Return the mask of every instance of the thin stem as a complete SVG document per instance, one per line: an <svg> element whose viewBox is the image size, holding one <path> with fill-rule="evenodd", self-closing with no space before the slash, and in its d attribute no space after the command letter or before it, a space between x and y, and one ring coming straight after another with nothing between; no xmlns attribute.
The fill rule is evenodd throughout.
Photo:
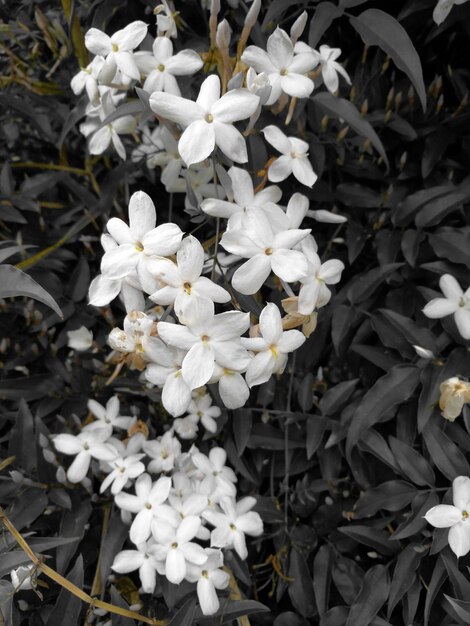
<svg viewBox="0 0 470 626"><path fill-rule="evenodd" d="M285 526L287 531L288 525L289 490L289 478L290 464L289 441L289 419L286 418L284 437L284 451L285 473L285 485L284 504ZM291 413L291 405L293 386L294 375L296 360L296 353L294 352L292 356L292 360L286 406L286 413Z"/></svg>

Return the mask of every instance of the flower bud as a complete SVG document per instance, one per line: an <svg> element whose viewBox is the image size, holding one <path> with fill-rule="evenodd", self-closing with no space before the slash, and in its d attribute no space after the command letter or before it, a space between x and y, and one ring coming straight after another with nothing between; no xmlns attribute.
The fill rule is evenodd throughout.
<svg viewBox="0 0 470 626"><path fill-rule="evenodd" d="M439 401L439 406L442 412L442 416L450 421L454 421L459 416L462 411L464 403L470 403L470 383L466 381L462 381L457 377L452 377L452 378L445 380L440 386L441 395Z"/></svg>

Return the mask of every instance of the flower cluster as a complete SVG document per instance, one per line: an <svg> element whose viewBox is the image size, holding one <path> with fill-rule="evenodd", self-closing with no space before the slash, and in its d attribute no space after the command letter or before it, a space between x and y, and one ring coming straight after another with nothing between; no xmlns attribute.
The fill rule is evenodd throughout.
<svg viewBox="0 0 470 626"><path fill-rule="evenodd" d="M158 573L177 585L184 580L197 584L197 594L202 611L206 616L215 613L219 607L217 591L227 587L230 576L223 568L224 559L223 550L232 549L244 560L248 556L246 537L262 535L263 526L259 514L251 510L256 503L256 498L248 497L237 500L236 475L226 464L226 452L220 447L212 448L207 456L192 445L188 451L183 451L181 443L172 428L159 437L151 440L134 428L136 418L119 415L119 399L115 395L103 406L94 400L89 400L88 407L96 419L84 425L79 434L58 434L52 440L58 452L75 457L65 474L69 482L76 483L84 481L92 462L97 464L93 474L106 474L101 484L100 493L110 491L124 521L130 525L129 536L134 548L124 550L116 555L112 567L116 573L128 573L138 570L143 593L154 592ZM210 431L215 414L210 415L210 398L206 394L194 397L192 408L196 417L200 411ZM126 433L125 440L118 437L122 431Z"/></svg>
<svg viewBox="0 0 470 626"><path fill-rule="evenodd" d="M104 407L91 400L88 407L96 419L74 434L59 434L53 439L56 451L75 457L65 475L71 483L86 482L89 469L105 475L99 492L110 492L130 528L129 537L134 547L117 554L112 567L117 574L138 570L144 593L153 592L158 574L173 583L194 582L203 614L215 614L219 605L216 590L227 587L229 576L223 568L223 549L234 549L243 560L248 556L245 535L259 536L262 532L261 518L252 509L257 500L250 496L237 500L236 475L227 465L224 449L213 447L206 456L195 445L183 451L186 440L195 440L200 427L215 435L223 409L244 407L253 388L284 372L290 354L302 346L315 327L317 311L331 300L330 286L339 282L344 266L338 258L322 261L312 229L315 222L344 223L345 218L328 210L311 210L308 197L297 191L283 201L283 190L277 185L292 176L296 187L310 189L318 179L309 156L309 139L299 126L288 130L297 108L323 83L332 94L339 88L339 76L349 83L349 77L337 60L341 50L322 45L318 51L299 41L307 24L307 12L302 13L288 32L278 27L267 40L266 49L246 44L260 12L261 0L254 0L247 14L234 61L230 56L232 31L226 19L217 24L220 2L211 2L211 54L176 48L178 29L170 2L157 6L157 37L152 40L143 21L132 23L110 36L92 27L86 34L85 45L96 57L72 79L72 89L87 96L86 119L80 126L92 155L101 155L112 146L123 160L127 155L125 134L134 140L131 158L136 167L160 168L160 180L169 194L185 194L184 207L210 233L207 241L197 239L196 230L183 232L169 210L169 223L157 223L156 207L148 194L139 190L130 197L127 222L115 216L108 220L102 239L101 273L91 281L89 303L102 308L119 296L127 313L122 325L111 330L108 341L115 360L138 372L142 384L159 389L162 406L175 419L164 435L148 441L133 417L120 417L117 397ZM255 170L249 140L256 134L268 159L262 171ZM285 133L272 121L288 106ZM203 68L218 67L193 87L194 75ZM256 318L250 316L246 302L263 302ZM268 286L285 295L265 296ZM128 433L126 440L115 436L115 431ZM140 100L129 100L135 87Z"/></svg>

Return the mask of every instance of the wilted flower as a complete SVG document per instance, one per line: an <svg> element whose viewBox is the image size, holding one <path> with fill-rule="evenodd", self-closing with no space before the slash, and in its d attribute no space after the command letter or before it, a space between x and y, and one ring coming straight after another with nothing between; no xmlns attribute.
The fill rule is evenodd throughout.
<svg viewBox="0 0 470 626"><path fill-rule="evenodd" d="M35 579L33 577L34 573L37 568L35 564L23 566L11 570L10 575L12 584L15 589L15 592L21 590L28 590L32 589L36 587Z"/></svg>
<svg viewBox="0 0 470 626"><path fill-rule="evenodd" d="M453 505L440 504L428 510L425 516L426 521L435 527L440 528L449 528L448 539L450 547L457 557L465 556L470 550L470 478L465 476L459 476L453 480Z"/></svg>
<svg viewBox="0 0 470 626"><path fill-rule="evenodd" d="M442 416L450 421L454 421L461 413L465 403L470 403L470 383L459 379L458 377L453 377L446 380L440 385L440 393L439 406L442 412Z"/></svg>

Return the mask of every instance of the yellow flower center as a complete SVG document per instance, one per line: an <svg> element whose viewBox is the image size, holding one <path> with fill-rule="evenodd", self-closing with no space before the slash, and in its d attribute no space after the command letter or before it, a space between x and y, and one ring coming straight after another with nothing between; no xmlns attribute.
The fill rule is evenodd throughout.
<svg viewBox="0 0 470 626"><path fill-rule="evenodd" d="M185 282L183 286L184 289L188 296L189 295L191 294L191 283L187 282Z"/></svg>
<svg viewBox="0 0 470 626"><path fill-rule="evenodd" d="M179 543L175 542L171 544L171 548L174 549L178 548L178 544Z"/></svg>
<svg viewBox="0 0 470 626"><path fill-rule="evenodd" d="M160 72L166 71L165 70L165 66L163 64L159 64L157 68Z"/></svg>
<svg viewBox="0 0 470 626"><path fill-rule="evenodd" d="M143 252L144 248L141 242L137 242L135 245L135 247L136 251L141 252Z"/></svg>
<svg viewBox="0 0 470 626"><path fill-rule="evenodd" d="M209 113L205 116L205 120L206 122L211 123L215 120L214 119L213 115Z"/></svg>
<svg viewBox="0 0 470 626"><path fill-rule="evenodd" d="M465 509L462 513L462 517L465 521L469 516L469 514Z"/></svg>
<svg viewBox="0 0 470 626"><path fill-rule="evenodd" d="M119 50L119 46L117 44L113 43L111 47L112 47L112 51L114 52L118 52Z"/></svg>
<svg viewBox="0 0 470 626"><path fill-rule="evenodd" d="M268 254L268 256L273 254L273 249L270 247L269 247L264 250L264 252L267 256Z"/></svg>

